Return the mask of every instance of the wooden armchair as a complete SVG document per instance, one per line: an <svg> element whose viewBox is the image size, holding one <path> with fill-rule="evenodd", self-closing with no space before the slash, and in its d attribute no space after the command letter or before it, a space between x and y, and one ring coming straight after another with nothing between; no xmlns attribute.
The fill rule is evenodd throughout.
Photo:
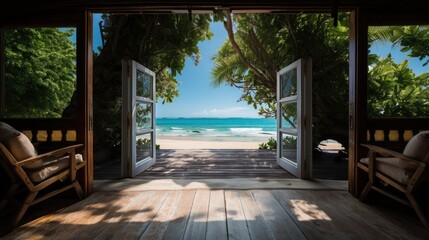
<svg viewBox="0 0 429 240"><path fill-rule="evenodd" d="M414 196L414 192L417 185L423 183L428 185L427 166L429 162L429 131L424 131L414 136L407 144L403 153L392 151L378 146L363 144L363 146L369 149L368 158L362 158L357 166L368 173L369 180L362 192L359 200L364 201L371 189L375 190L397 201L413 208L426 228L429 228L429 223ZM398 196L386 190L384 186L390 186L398 190L406 196L403 197Z"/></svg>
<svg viewBox="0 0 429 240"><path fill-rule="evenodd" d="M14 227L18 224L28 208L33 205L67 190L73 188L80 199L85 196L80 185L76 178L76 171L87 164L83 159L81 154L76 154L77 149L84 145L80 144L66 147L39 155L30 140L23 134L16 130L6 123L0 122L0 162L2 166L11 179L11 183L5 195L0 202L0 211L9 203L15 203L14 198L20 186L24 186L28 191L28 193L11 222L11 226ZM67 182L65 186L61 185L58 189L52 189L41 196L38 195L40 191L58 181Z"/></svg>

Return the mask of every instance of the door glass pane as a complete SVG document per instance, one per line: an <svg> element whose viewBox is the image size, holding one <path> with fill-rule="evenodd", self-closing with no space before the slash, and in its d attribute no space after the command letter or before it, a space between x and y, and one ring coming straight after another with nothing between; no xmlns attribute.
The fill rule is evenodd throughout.
<svg viewBox="0 0 429 240"><path fill-rule="evenodd" d="M281 133L282 144L281 149L281 157L286 158L295 163L297 162L297 136L292 135L284 133Z"/></svg>
<svg viewBox="0 0 429 240"><path fill-rule="evenodd" d="M293 102L289 103L281 103L281 126L279 126L283 129L288 129L296 133L298 126L297 107L297 102Z"/></svg>
<svg viewBox="0 0 429 240"><path fill-rule="evenodd" d="M152 134L150 133L146 134L144 134L136 136L136 162L138 162L152 156Z"/></svg>
<svg viewBox="0 0 429 240"><path fill-rule="evenodd" d="M136 106L136 127L137 131L140 130L146 129L150 129L152 126L152 104L144 103L137 103Z"/></svg>
<svg viewBox="0 0 429 240"><path fill-rule="evenodd" d="M152 76L147 74L144 72L137 70L137 86L136 95L140 97L149 98L147 99L152 99Z"/></svg>
<svg viewBox="0 0 429 240"><path fill-rule="evenodd" d="M280 75L281 87L280 92L281 90L281 98L285 98L285 97L297 95L297 69L295 68L291 70Z"/></svg>

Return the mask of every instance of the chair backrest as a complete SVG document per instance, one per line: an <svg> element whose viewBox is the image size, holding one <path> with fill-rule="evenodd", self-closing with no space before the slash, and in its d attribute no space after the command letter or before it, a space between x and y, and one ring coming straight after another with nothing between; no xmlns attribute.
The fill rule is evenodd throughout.
<svg viewBox="0 0 429 240"><path fill-rule="evenodd" d="M403 152L404 155L411 158L421 161L425 162L429 162L429 131L424 131L415 135L407 144Z"/></svg>
<svg viewBox="0 0 429 240"><path fill-rule="evenodd" d="M39 155L31 142L25 135L4 122L0 122L0 143L2 143L16 160L19 161L32 157ZM37 167L39 164L32 163L27 166L28 168Z"/></svg>

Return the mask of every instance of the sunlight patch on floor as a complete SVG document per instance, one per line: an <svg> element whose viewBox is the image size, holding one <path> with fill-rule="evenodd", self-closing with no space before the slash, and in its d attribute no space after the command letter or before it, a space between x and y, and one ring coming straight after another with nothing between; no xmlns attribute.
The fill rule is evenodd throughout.
<svg viewBox="0 0 429 240"><path fill-rule="evenodd" d="M292 199L291 201L290 199L290 204L293 210L298 221L309 221L320 220L331 221L332 219L322 210L315 204L309 203L308 201L302 200Z"/></svg>

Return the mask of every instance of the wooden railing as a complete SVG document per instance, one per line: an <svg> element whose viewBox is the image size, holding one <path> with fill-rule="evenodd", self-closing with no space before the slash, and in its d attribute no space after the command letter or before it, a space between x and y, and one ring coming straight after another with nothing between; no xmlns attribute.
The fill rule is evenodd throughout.
<svg viewBox="0 0 429 240"><path fill-rule="evenodd" d="M371 144L382 146L394 150L398 151L402 151L409 140L416 134L421 131L425 130L429 130L429 118L368 118L367 121L367 142Z"/></svg>
<svg viewBox="0 0 429 240"><path fill-rule="evenodd" d="M56 147L61 146L68 145L76 143L78 138L76 128L76 119L63 119L57 118L59 119L1 119L1 121L5 122L23 133L35 144L36 144L41 151L49 150Z"/></svg>

